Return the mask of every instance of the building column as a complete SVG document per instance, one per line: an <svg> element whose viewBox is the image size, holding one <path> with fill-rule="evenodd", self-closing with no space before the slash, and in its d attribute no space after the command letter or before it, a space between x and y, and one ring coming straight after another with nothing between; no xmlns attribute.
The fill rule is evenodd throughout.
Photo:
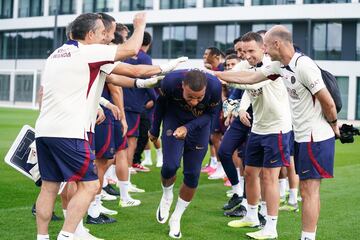
<svg viewBox="0 0 360 240"><path fill-rule="evenodd" d="M83 6L83 0L77 0L76 3L76 15L80 15L82 13L83 9L82 10Z"/></svg>
<svg viewBox="0 0 360 240"><path fill-rule="evenodd" d="M297 5L301 5L305 3L304 2L303 0L295 0L295 4Z"/></svg>
<svg viewBox="0 0 360 240"><path fill-rule="evenodd" d="M196 8L204 8L204 0L197 0L196 3Z"/></svg>
<svg viewBox="0 0 360 240"><path fill-rule="evenodd" d="M113 12L119 12L120 4L120 0L114 0L114 3L113 10L114 8Z"/></svg>
<svg viewBox="0 0 360 240"><path fill-rule="evenodd" d="M159 10L160 8L160 0L153 0L153 10Z"/></svg>
<svg viewBox="0 0 360 240"><path fill-rule="evenodd" d="M49 0L44 0L44 7L43 5L44 9L43 10L44 16L49 16ZM61 0L57 0L59 1Z"/></svg>
<svg viewBox="0 0 360 240"><path fill-rule="evenodd" d="M351 75L349 76L349 80L348 99L348 106L347 119L350 120L355 120L356 112L356 101L357 95L356 97L357 91L357 79L356 75Z"/></svg>
<svg viewBox="0 0 360 240"><path fill-rule="evenodd" d="M244 6L247 7L251 6L252 4L252 0L244 0Z"/></svg>
<svg viewBox="0 0 360 240"><path fill-rule="evenodd" d="M18 18L18 9L19 5L18 0L14 0L13 3L13 18Z"/></svg>

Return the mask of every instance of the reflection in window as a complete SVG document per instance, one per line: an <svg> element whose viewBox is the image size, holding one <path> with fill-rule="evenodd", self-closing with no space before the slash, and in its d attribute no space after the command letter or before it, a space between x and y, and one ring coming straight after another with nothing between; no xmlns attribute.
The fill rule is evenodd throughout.
<svg viewBox="0 0 360 240"><path fill-rule="evenodd" d="M360 77L357 77L357 85L356 100L356 119L359 120L360 120Z"/></svg>
<svg viewBox="0 0 360 240"><path fill-rule="evenodd" d="M342 30L342 23L316 23L313 27L313 46L314 58L320 60L336 60L341 59L341 52Z"/></svg>
<svg viewBox="0 0 360 240"><path fill-rule="evenodd" d="M19 9L18 16L21 17L26 17L39 16L43 15L43 0L19 0Z"/></svg>
<svg viewBox="0 0 360 240"><path fill-rule="evenodd" d="M16 75L15 78L15 87L14 100L17 101L26 102L30 102L32 101L33 83L33 75Z"/></svg>
<svg viewBox="0 0 360 240"><path fill-rule="evenodd" d="M175 58L181 56L187 56L193 59L196 55L197 31L197 26L164 26L163 29L162 57L166 58Z"/></svg>
<svg viewBox="0 0 360 240"><path fill-rule="evenodd" d="M54 15L56 10L56 2L58 2L58 7L57 5L59 15L66 14L75 14L76 12L76 0L49 0L49 15Z"/></svg>
<svg viewBox="0 0 360 240"><path fill-rule="evenodd" d="M278 5L291 4L295 4L296 0L252 0L252 5Z"/></svg>
<svg viewBox="0 0 360 240"><path fill-rule="evenodd" d="M326 3L324 4L329 3L349 3L352 1L350 0L304 0L304 4L322 4Z"/></svg>
<svg viewBox="0 0 360 240"><path fill-rule="evenodd" d="M356 50L357 60L360 60L360 23L357 23L357 35L356 46Z"/></svg>
<svg viewBox="0 0 360 240"><path fill-rule="evenodd" d="M221 50L224 51L229 48L233 48L233 40L238 37L240 36L240 25L234 24L230 24L232 25L216 25L215 28L215 41L214 45Z"/></svg>
<svg viewBox="0 0 360 240"><path fill-rule="evenodd" d="M244 4L244 0L204 0L204 7L218 7L235 6L243 6Z"/></svg>
<svg viewBox="0 0 360 240"><path fill-rule="evenodd" d="M151 0L121 0L120 3L120 11L130 11L143 10L152 9L153 7L153 1Z"/></svg>
<svg viewBox="0 0 360 240"><path fill-rule="evenodd" d="M290 32L291 34L293 31L293 25L290 23L281 23L277 22L279 23L269 23L253 24L252 27L252 31L255 32L262 30L266 30L266 31L270 29L272 27L278 24L280 24L286 27Z"/></svg>
<svg viewBox="0 0 360 240"><path fill-rule="evenodd" d="M170 9L187 8L195 8L196 6L196 0L160 0L160 8L163 9Z"/></svg>
<svg viewBox="0 0 360 240"><path fill-rule="evenodd" d="M13 0L0 0L0 19L8 18L12 18L13 8Z"/></svg>
<svg viewBox="0 0 360 240"><path fill-rule="evenodd" d="M348 98L349 82L349 78L347 77L336 77L339 87L341 95L342 107L341 111L338 114L338 118L341 119L347 119L348 105Z"/></svg>
<svg viewBox="0 0 360 240"><path fill-rule="evenodd" d="M95 12L109 12L113 11L114 1L115 0L83 0L83 11L84 13Z"/></svg>
<svg viewBox="0 0 360 240"><path fill-rule="evenodd" d="M10 75L2 75L4 74L0 75L0 101L9 101L10 99Z"/></svg>

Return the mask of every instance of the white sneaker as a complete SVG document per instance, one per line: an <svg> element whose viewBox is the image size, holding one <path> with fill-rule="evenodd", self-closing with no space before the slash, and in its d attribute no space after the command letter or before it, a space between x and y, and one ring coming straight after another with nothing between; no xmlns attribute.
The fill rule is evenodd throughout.
<svg viewBox="0 0 360 240"><path fill-rule="evenodd" d="M136 185L130 184L128 190L128 192L137 193L143 193L146 191L143 189L137 188Z"/></svg>
<svg viewBox="0 0 360 240"><path fill-rule="evenodd" d="M231 189L227 191L226 190L226 195L229 199L230 198L232 197L234 193L232 189Z"/></svg>
<svg viewBox="0 0 360 240"><path fill-rule="evenodd" d="M166 223L167 219L169 218L169 214L173 199L173 198L168 199L163 196L162 197L156 213L156 218L158 222L162 224Z"/></svg>
<svg viewBox="0 0 360 240"><path fill-rule="evenodd" d="M134 199L130 197L128 199L124 201L125 200L120 199L119 204L119 206L124 207L132 207L139 206L141 203L141 201L136 199Z"/></svg>
<svg viewBox="0 0 360 240"><path fill-rule="evenodd" d="M113 195L108 194L106 191L102 190L101 193L101 200L108 201L112 201L117 199L117 197Z"/></svg>
<svg viewBox="0 0 360 240"><path fill-rule="evenodd" d="M276 232L274 233L265 233L264 229L260 230L259 231L246 233L247 236L253 239L260 239L258 240L267 239L276 239L278 238L278 234Z"/></svg>
<svg viewBox="0 0 360 240"><path fill-rule="evenodd" d="M109 215L117 215L118 213L117 211L113 210L111 210L105 207L100 204L98 207L99 207L99 211L104 214Z"/></svg>
<svg viewBox="0 0 360 240"><path fill-rule="evenodd" d="M180 229L180 220L176 220L172 218L170 218L169 223L170 230L169 232L169 236L172 238L178 239L182 237L182 235Z"/></svg>
<svg viewBox="0 0 360 240"><path fill-rule="evenodd" d="M90 232L84 231L79 232L81 233L77 232L74 235L74 240L103 240L105 239L99 238L98 238L89 233Z"/></svg>
<svg viewBox="0 0 360 240"><path fill-rule="evenodd" d="M225 171L224 170L222 166L220 165L222 164L218 164L218 165L215 172L208 177L209 180L224 179L222 178L226 177Z"/></svg>
<svg viewBox="0 0 360 240"><path fill-rule="evenodd" d="M137 171L132 167L130 167L129 170L130 174L137 174Z"/></svg>
<svg viewBox="0 0 360 240"><path fill-rule="evenodd" d="M141 165L144 166L152 166L153 164L151 158L145 158L145 160L141 162Z"/></svg>
<svg viewBox="0 0 360 240"><path fill-rule="evenodd" d="M161 168L163 164L163 157L162 153L157 155L156 163L156 167Z"/></svg>

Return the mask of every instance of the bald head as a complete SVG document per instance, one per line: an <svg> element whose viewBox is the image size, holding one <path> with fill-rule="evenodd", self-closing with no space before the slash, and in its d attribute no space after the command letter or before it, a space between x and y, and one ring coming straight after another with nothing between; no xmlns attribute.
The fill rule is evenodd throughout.
<svg viewBox="0 0 360 240"><path fill-rule="evenodd" d="M273 27L265 34L265 38L268 38L274 40L280 40L284 42L287 42L292 44L292 35L286 27L282 25L276 25Z"/></svg>

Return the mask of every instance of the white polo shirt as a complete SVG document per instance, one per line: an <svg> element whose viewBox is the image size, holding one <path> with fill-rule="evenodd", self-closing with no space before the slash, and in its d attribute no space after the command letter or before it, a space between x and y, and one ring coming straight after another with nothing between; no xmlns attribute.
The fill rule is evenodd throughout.
<svg viewBox="0 0 360 240"><path fill-rule="evenodd" d="M295 53L290 62L287 68L283 67L280 62L273 62L261 69L263 74L266 76L277 74L282 75L289 96L292 119L295 137L295 142L310 142L311 138L316 142L328 139L334 136L333 130L324 117L320 103L314 95L315 94L322 89L326 87L324 83L319 69L312 59L306 56L302 56L298 53ZM298 58L298 60L295 67L295 63Z"/></svg>
<svg viewBox="0 0 360 240"><path fill-rule="evenodd" d="M84 45L76 41L71 40L53 52L47 60L45 65L43 85L44 92L42 102L42 107L35 126L36 132L36 137L56 137L86 139L86 129L89 122L89 114L87 98L90 92L98 80L101 66L109 63L113 63L117 50L117 46L112 46L96 44Z"/></svg>

